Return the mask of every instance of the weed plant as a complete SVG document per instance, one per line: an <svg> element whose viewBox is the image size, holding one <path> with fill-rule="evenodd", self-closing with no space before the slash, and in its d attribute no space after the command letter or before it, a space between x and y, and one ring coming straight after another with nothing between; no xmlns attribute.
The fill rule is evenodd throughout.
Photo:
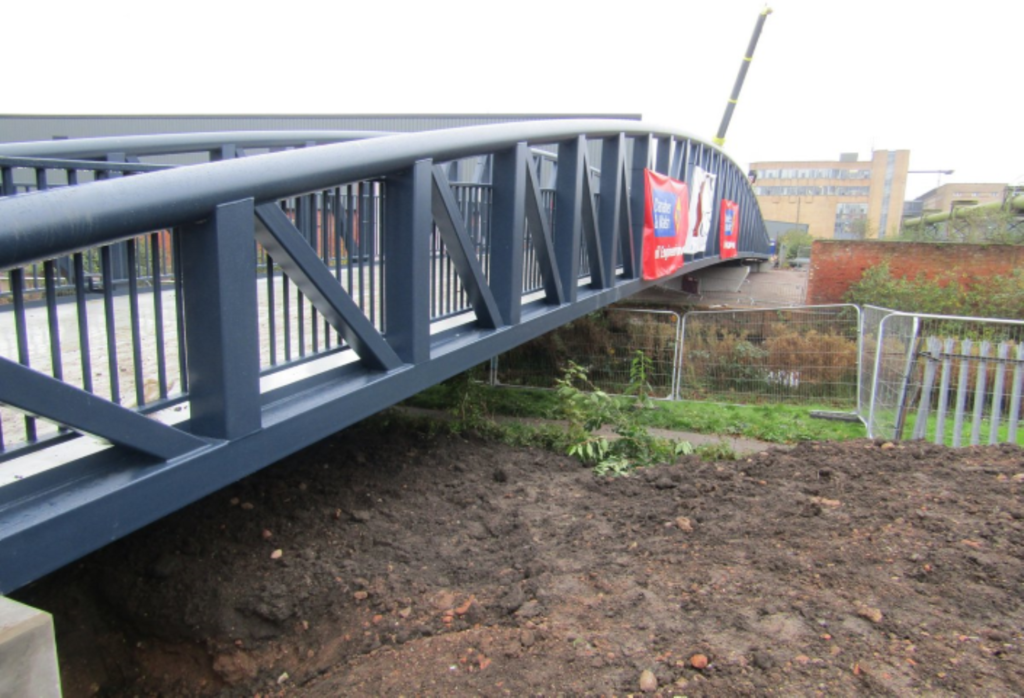
<svg viewBox="0 0 1024 698"><path fill-rule="evenodd" d="M618 399L597 388L589 380L586 370L571 360L557 383L557 393L564 417L568 423L567 433L569 442L567 453L593 468L597 475L621 475L635 468L671 461L680 455L695 452L690 442L662 438L652 435L644 423L643 413L654 406L646 378L651 362L641 351L637 351L631 361L629 395L629 400ZM619 437L611 440L598 432L606 425Z"/></svg>

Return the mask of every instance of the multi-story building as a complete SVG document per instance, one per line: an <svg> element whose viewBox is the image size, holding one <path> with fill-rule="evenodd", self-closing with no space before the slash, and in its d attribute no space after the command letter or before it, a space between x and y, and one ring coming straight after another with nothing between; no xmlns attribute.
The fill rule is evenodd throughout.
<svg viewBox="0 0 1024 698"><path fill-rule="evenodd" d="M921 203L921 213L948 212L954 205L981 205L991 203L1001 203L1004 199L1007 188L1007 184L987 183L948 183L935 188L918 197L913 201Z"/></svg>
<svg viewBox="0 0 1024 698"><path fill-rule="evenodd" d="M898 234L903 207L909 162L909 150L873 151L871 160L859 161L855 153L841 154L839 161L768 161L751 163L751 169L755 177L754 187L763 215L767 219L807 225L813 237L846 239L893 236Z"/></svg>

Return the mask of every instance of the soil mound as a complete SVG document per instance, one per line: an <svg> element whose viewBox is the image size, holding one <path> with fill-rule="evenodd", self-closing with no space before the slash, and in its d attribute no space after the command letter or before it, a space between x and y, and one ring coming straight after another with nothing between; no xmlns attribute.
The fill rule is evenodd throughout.
<svg viewBox="0 0 1024 698"><path fill-rule="evenodd" d="M1010 446L950 450L925 444L808 443L789 450L770 450L731 462L706 463L693 457L617 479L600 479L565 456L418 430L405 419L383 417L347 430L20 591L18 599L55 613L65 696L620 695L645 691L652 695L1007 695L1024 693L1022 588L1024 451Z"/></svg>

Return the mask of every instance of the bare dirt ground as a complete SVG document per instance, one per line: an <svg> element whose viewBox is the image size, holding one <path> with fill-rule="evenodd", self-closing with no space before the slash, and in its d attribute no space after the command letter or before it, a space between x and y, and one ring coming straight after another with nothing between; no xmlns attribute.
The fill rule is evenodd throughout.
<svg viewBox="0 0 1024 698"><path fill-rule="evenodd" d="M456 436L427 434L392 416L343 432L17 593L17 598L55 613L65 695L76 696L623 695L699 696L748 695L1019 695L1024 692L1024 542L1024 451L1012 446L951 450L923 444L814 443L752 455L735 462L705 463L693 457L617 479L600 479L567 457Z"/></svg>

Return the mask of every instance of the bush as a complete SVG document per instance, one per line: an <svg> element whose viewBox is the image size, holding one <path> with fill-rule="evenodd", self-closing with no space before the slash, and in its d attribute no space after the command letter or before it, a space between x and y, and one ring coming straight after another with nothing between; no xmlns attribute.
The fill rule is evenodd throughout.
<svg viewBox="0 0 1024 698"><path fill-rule="evenodd" d="M1008 276L991 276L984 279L968 275L942 274L930 279L921 273L912 280L905 277L896 278L891 274L890 265L886 262L866 270L860 280L852 286L844 297L845 301L861 305L874 305L896 310L944 315L961 315L1015 319L1024 319L1024 270L1018 269Z"/></svg>

